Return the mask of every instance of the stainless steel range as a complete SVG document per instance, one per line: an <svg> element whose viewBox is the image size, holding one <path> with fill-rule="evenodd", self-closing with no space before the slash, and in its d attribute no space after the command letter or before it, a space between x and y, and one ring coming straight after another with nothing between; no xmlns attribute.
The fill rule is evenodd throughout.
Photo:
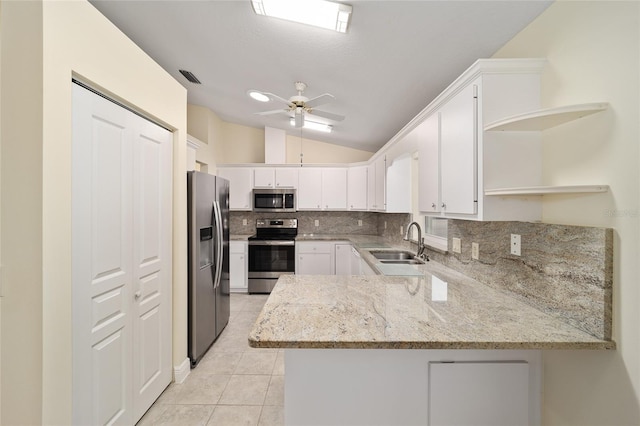
<svg viewBox="0 0 640 426"><path fill-rule="evenodd" d="M281 274L295 274L295 239L297 235L298 227L297 219L256 219L256 235L248 238L249 257L248 278L248 293L270 293Z"/></svg>

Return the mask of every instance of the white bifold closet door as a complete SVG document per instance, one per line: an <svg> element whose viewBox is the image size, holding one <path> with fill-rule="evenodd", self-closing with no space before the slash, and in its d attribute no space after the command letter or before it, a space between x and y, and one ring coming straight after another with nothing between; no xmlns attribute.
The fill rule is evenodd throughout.
<svg viewBox="0 0 640 426"><path fill-rule="evenodd" d="M172 380L171 340L172 220L172 133L120 106L74 83L73 92L72 187L73 395L73 423L86 425L135 424Z"/></svg>

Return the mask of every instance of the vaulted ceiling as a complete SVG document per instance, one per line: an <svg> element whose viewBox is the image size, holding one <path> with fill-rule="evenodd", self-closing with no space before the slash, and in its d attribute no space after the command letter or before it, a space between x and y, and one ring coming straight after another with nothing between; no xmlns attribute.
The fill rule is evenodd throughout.
<svg viewBox="0 0 640 426"><path fill-rule="evenodd" d="M168 72L188 89L188 103L208 107L225 121L258 128L266 126L285 129L291 134L300 135L300 129L291 128L286 113L263 116L254 113L284 107L276 101L261 103L247 97L247 90L255 89L276 94L284 98L295 95L294 82L303 80L308 86L303 95L312 98L328 92L335 96L335 100L317 109L347 117L342 121L315 119L334 125L330 135L303 129L303 137L373 152L390 140L401 128L477 59L490 57L502 46L550 5L551 1L350 1L353 9L349 30L344 34L272 18L256 15L249 0L215 1L153 0L135 1L93 0L90 2ZM203 84L197 85L188 82L178 69L191 71Z"/></svg>

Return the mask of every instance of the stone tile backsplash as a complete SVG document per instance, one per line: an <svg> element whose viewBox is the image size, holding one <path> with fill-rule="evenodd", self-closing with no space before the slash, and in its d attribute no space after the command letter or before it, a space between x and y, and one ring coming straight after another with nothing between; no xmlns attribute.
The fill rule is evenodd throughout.
<svg viewBox="0 0 640 426"><path fill-rule="evenodd" d="M395 241L399 236L402 240L400 233L400 225L406 227L410 221L411 214L391 214L371 212L338 211L324 212L310 212L301 211L293 213L270 213L272 214L232 211L230 215L230 230L232 234L241 235L251 235L255 233L255 227L256 219L263 218L298 218L298 233L303 234L345 234L368 235L381 235ZM314 226L317 219L319 226ZM387 228L383 228L386 220ZM246 226L242 223L246 219Z"/></svg>
<svg viewBox="0 0 640 426"><path fill-rule="evenodd" d="M487 285L504 291L552 315L562 318L574 326L602 339L611 339L613 262L613 229L520 222L481 222L458 220L448 220L449 249L454 237L462 239L461 252L444 254L428 251L431 258ZM510 234L521 234L521 256L510 255ZM479 243L479 260L471 259L471 242Z"/></svg>

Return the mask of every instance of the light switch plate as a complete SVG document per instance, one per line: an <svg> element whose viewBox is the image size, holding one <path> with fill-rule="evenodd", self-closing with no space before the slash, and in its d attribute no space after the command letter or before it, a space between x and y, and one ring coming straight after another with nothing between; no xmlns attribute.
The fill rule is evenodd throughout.
<svg viewBox="0 0 640 426"><path fill-rule="evenodd" d="M247 226L247 219L243 219L242 222L243 226Z"/></svg>
<svg viewBox="0 0 640 426"><path fill-rule="evenodd" d="M471 256L473 260L478 260L479 258L479 244L475 242L472 242L472 251Z"/></svg>
<svg viewBox="0 0 640 426"><path fill-rule="evenodd" d="M452 251L455 253L461 253L461 239L459 238L455 238L455 236L452 240L452 246L453 244Z"/></svg>
<svg viewBox="0 0 640 426"><path fill-rule="evenodd" d="M362 220L358 220L358 226L362 226Z"/></svg>

